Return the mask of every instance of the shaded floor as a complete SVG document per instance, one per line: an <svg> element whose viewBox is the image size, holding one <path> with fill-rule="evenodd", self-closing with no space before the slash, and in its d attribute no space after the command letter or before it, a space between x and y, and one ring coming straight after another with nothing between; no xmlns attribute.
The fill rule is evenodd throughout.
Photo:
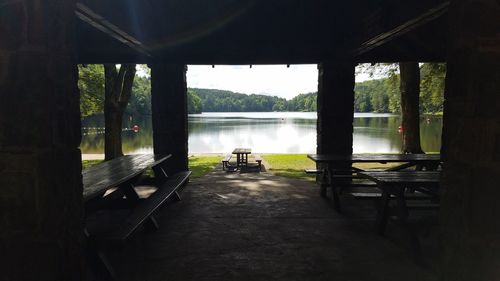
<svg viewBox="0 0 500 281"><path fill-rule="evenodd" d="M159 220L161 228L154 232L142 232L123 248L114 250L110 253L111 261L116 269L120 280L345 280L436 280L437 273L430 267L417 266L412 259L411 251L404 233L397 227L390 227L386 238L376 235L374 229L375 208L371 202L363 201L346 202L346 212L342 215L335 213L325 200L320 198L317 186L313 183L276 177L266 173L256 174L225 173L218 169L210 174L189 184L181 194L183 200L162 209Z"/></svg>

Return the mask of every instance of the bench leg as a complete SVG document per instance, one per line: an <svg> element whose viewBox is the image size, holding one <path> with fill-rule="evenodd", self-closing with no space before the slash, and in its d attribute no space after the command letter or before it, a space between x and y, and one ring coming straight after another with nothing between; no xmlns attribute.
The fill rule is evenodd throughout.
<svg viewBox="0 0 500 281"><path fill-rule="evenodd" d="M135 192L134 185L131 183L127 182L119 186L119 187L123 192L124 193L127 200L133 204L135 204L140 200L139 196L136 191Z"/></svg>
<svg viewBox="0 0 500 281"><path fill-rule="evenodd" d="M146 221L144 225L144 227L151 231L157 231L160 227L158 222L154 216L155 215L151 215Z"/></svg>
<svg viewBox="0 0 500 281"><path fill-rule="evenodd" d="M88 263L91 268L92 272L96 276L95 280L117 280L115 273L108 260L102 251L98 251L100 252L87 253L87 257Z"/></svg>
<svg viewBox="0 0 500 281"><path fill-rule="evenodd" d="M173 193L172 196L172 200L176 202L181 201L181 198L179 193L177 192L179 191L175 191L174 195Z"/></svg>
<svg viewBox="0 0 500 281"><path fill-rule="evenodd" d="M403 226L406 230L408 233L409 242L414 261L417 265L424 266L426 266L426 261L424 258L417 230L412 224L408 223L408 221L403 221Z"/></svg>
<svg viewBox="0 0 500 281"><path fill-rule="evenodd" d="M86 238L85 256L90 270L93 275L95 275L95 280L117 280L115 272L105 254L99 249L97 245L90 240L89 235L86 229L84 229L84 235Z"/></svg>
<svg viewBox="0 0 500 281"><path fill-rule="evenodd" d="M394 187L394 192L396 197L397 207L397 214L399 222L403 228L407 231L411 250L416 264L423 266L425 265L425 260L423 257L423 255L417 230L412 224L408 222L409 213L405 198L405 187Z"/></svg>
<svg viewBox="0 0 500 281"><path fill-rule="evenodd" d="M335 184L331 184L331 188L332 196L331 200L332 206L338 213L341 213L341 208L339 194L338 189Z"/></svg>
<svg viewBox="0 0 500 281"><path fill-rule="evenodd" d="M323 178L327 174L328 179L328 183L331 189L331 194L332 192L331 199L331 203L333 208L339 213L341 212L341 207L340 203L339 192L337 187L335 184L333 177L333 173L326 169L323 172ZM321 196L327 197L326 196L326 187L325 190L321 190Z"/></svg>
<svg viewBox="0 0 500 281"><path fill-rule="evenodd" d="M387 221L389 213L389 209L390 193L387 187L382 187L382 195L380 199L380 203L378 215L377 220L377 230L380 235L384 235L387 223Z"/></svg>
<svg viewBox="0 0 500 281"><path fill-rule="evenodd" d="M322 173L322 175L320 181L320 196L324 198L328 197L327 196L327 186L328 172L325 168Z"/></svg>

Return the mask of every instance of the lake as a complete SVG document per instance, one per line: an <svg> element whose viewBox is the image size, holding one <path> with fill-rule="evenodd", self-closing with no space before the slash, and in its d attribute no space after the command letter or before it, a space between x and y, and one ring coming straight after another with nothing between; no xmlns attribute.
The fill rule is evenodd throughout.
<svg viewBox="0 0 500 281"><path fill-rule="evenodd" d="M316 112L290 112L224 113L213 113L193 114L189 115L189 153L226 153L237 147L248 147L258 153L314 153L316 149ZM401 135L398 131L401 121L399 115L374 113L354 113L354 124L353 147L354 153L396 153L401 151ZM152 129L150 120L131 120L127 118L124 122L124 128L130 128L136 124L141 128L138 132L128 129L123 130L123 147L124 153L152 153ZM104 141L103 126L104 122L102 116L95 116L82 121L82 141L81 145L82 153L103 153ZM421 138L423 150L427 152L439 152L441 143L442 118L432 116L421 118Z"/></svg>

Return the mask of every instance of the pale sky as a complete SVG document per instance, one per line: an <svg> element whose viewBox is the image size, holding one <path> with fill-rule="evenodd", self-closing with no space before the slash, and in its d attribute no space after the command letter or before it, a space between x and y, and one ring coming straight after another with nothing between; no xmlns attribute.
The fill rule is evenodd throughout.
<svg viewBox="0 0 500 281"><path fill-rule="evenodd" d="M217 65L213 68L209 65L189 65L187 73L187 83L189 88L200 88L219 89L248 94L262 94L273 95L289 99L294 97L299 94L317 91L317 65L291 65L288 69L286 65L253 65L251 69L249 65ZM362 81L368 79L368 75L362 74L356 76L356 81Z"/></svg>

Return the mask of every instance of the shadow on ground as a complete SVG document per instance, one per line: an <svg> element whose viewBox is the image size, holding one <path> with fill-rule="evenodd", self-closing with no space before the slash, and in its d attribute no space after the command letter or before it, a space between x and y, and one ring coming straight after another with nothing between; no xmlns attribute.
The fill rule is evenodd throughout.
<svg viewBox="0 0 500 281"><path fill-rule="evenodd" d="M376 234L374 228L375 209L370 201L344 201L345 213L341 215L334 212L327 202L319 196L318 187L312 182L282 178L265 173L226 173L219 168L203 177L192 181L181 193L182 201L163 208L159 215L160 229L154 232L141 232L123 248L112 251L110 255L120 280L247 280L371 280L438 280L437 275L432 266L416 266L404 232L391 225L385 238ZM435 238L430 230L422 240L431 241L428 254L432 257Z"/></svg>

